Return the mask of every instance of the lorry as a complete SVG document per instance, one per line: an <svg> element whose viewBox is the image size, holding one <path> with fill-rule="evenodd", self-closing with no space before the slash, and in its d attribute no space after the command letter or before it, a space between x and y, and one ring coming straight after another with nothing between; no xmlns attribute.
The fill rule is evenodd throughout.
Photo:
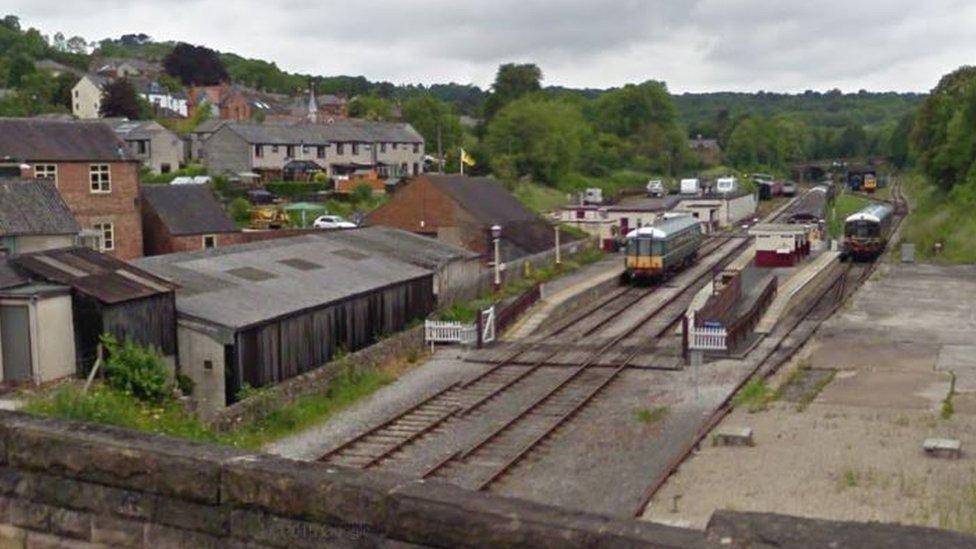
<svg viewBox="0 0 976 549"><path fill-rule="evenodd" d="M688 178L680 180L680 193L684 195L695 195L699 194L701 188L699 179L695 178Z"/></svg>

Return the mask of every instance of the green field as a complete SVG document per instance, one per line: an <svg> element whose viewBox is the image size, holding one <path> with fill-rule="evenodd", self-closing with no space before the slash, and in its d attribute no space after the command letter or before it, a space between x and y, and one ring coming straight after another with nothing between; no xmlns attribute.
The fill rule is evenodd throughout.
<svg viewBox="0 0 976 549"><path fill-rule="evenodd" d="M976 216L973 212L976 208L976 190L965 184L957 185L951 192L946 193L929 184L922 175L913 174L903 178L904 184L903 188L910 205L910 214L906 221L902 236L902 241L916 244L916 258L939 263L954 264L976 263ZM935 253L935 242L943 243L943 250L940 254Z"/></svg>

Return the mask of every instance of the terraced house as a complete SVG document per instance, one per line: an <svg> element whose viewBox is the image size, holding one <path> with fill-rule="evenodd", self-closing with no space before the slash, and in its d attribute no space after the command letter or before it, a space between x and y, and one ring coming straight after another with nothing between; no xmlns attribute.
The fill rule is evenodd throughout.
<svg viewBox="0 0 976 549"><path fill-rule="evenodd" d="M329 178L339 178L367 170L375 170L380 178L405 177L422 173L425 150L423 137L409 124L346 119L324 124L290 124L225 123L203 143L203 156L210 173L221 175L258 174L267 179L279 179L290 162L315 162Z"/></svg>
<svg viewBox="0 0 976 549"><path fill-rule="evenodd" d="M64 121L17 118L0 118L0 175L52 180L82 229L82 239L92 247L123 260L143 256L142 227L138 204L139 198L138 176L139 162L132 155L128 146L104 122L86 121Z"/></svg>

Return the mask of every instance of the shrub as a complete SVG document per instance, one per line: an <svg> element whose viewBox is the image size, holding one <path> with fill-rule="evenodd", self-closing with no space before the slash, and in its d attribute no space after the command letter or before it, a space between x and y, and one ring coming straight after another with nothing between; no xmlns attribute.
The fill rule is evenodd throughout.
<svg viewBox="0 0 976 549"><path fill-rule="evenodd" d="M236 198L231 201L228 207L231 218L238 224L247 224L250 220L250 204L245 198Z"/></svg>
<svg viewBox="0 0 976 549"><path fill-rule="evenodd" d="M115 389L132 395L141 400L158 402L169 396L171 389L163 359L155 349L140 346L130 341L120 344L111 336L106 334L101 337L101 342L108 349L105 371L109 386Z"/></svg>
<svg viewBox="0 0 976 549"><path fill-rule="evenodd" d="M355 186L351 194L351 200L356 204L367 202L372 198L373 190L369 184L365 183L361 183Z"/></svg>
<svg viewBox="0 0 976 549"><path fill-rule="evenodd" d="M326 190L327 184L323 182L289 182L279 181L277 182L269 182L264 186L268 191L280 197L293 197L316 192Z"/></svg>
<svg viewBox="0 0 976 549"><path fill-rule="evenodd" d="M185 396L191 396L195 388L195 383L192 378L191 378L185 374L181 373L176 375L176 381L177 385L181 392Z"/></svg>

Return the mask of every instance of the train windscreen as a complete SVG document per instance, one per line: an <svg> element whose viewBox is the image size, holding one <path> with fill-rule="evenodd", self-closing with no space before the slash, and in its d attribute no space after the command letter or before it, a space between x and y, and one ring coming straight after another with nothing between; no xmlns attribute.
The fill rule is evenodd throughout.
<svg viewBox="0 0 976 549"><path fill-rule="evenodd" d="M852 221L847 223L845 229L845 236L857 238L874 238L880 236L880 224L869 221L860 220L858 221Z"/></svg>
<svg viewBox="0 0 976 549"><path fill-rule="evenodd" d="M650 255L651 243L650 239L642 239L632 238L627 241L626 255L630 255L635 256L639 255L644 256Z"/></svg>

